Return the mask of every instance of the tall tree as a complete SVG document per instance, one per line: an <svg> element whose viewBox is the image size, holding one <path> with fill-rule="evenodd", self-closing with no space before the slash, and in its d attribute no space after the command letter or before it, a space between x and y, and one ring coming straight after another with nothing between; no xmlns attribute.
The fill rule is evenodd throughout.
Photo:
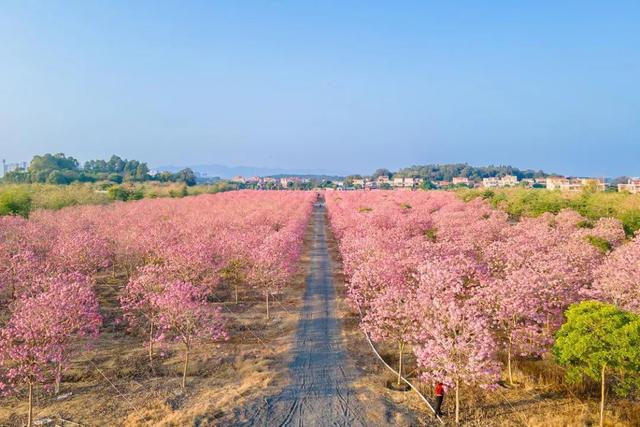
<svg viewBox="0 0 640 427"><path fill-rule="evenodd" d="M623 396L629 389L630 384L640 385L640 317L631 313L620 310L612 305L594 301L584 301L569 308L566 313L567 321L557 333L553 351L558 363L567 368L566 377L569 382L580 382L585 376L600 382L600 426L604 426L607 374L613 374L622 380L614 390Z"/></svg>

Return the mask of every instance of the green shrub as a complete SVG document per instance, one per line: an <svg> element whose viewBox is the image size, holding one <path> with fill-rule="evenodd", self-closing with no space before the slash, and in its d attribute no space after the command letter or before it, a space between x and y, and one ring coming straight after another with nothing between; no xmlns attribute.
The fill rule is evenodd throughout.
<svg viewBox="0 0 640 427"><path fill-rule="evenodd" d="M25 187L19 186L12 186L1 190L0 191L0 215L20 215L24 217L28 216L31 210L32 200L30 192Z"/></svg>
<svg viewBox="0 0 640 427"><path fill-rule="evenodd" d="M586 237L587 241L590 243L598 249L604 254L609 253L607 252L611 251L612 247L611 243L605 239L601 237L591 235Z"/></svg>
<svg viewBox="0 0 640 427"><path fill-rule="evenodd" d="M576 211L587 219L578 225L584 228L591 228L594 221L604 217L613 217L622 221L627 235L631 236L640 229L640 196L627 193L586 191L582 192L572 192L550 191L543 189L508 188L492 190L478 189L457 192L460 197L467 202L481 196L493 206L504 210L511 218L530 217L536 217L547 212L556 214L563 209L571 209Z"/></svg>
<svg viewBox="0 0 640 427"><path fill-rule="evenodd" d="M633 236L636 231L640 230L640 209L633 209L625 212L619 217L622 222L625 230L628 236Z"/></svg>

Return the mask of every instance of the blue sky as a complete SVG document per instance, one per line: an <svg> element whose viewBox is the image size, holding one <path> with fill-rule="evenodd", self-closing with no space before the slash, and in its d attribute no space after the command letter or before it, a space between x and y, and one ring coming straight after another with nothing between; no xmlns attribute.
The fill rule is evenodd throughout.
<svg viewBox="0 0 640 427"><path fill-rule="evenodd" d="M379 166L395 169L406 165L441 162L466 162L477 165L507 164L577 175L640 175L640 1L435 2L367 1L306 2L300 1L158 2L100 1L4 1L0 3L0 156L16 162L44 152L65 152L82 160L107 157L113 153L148 161L151 165L211 163L349 172L370 172Z"/></svg>

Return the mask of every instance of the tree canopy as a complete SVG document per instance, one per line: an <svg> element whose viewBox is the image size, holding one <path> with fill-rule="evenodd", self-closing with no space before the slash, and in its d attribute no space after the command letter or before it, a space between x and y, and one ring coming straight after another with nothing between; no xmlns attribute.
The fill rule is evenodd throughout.
<svg viewBox="0 0 640 427"><path fill-rule="evenodd" d="M566 368L566 377L569 382L581 382L585 376L601 383L601 424L603 426L605 390L607 374L614 374L617 380L614 390L618 395L626 395L633 385L637 386L640 382L640 316L619 309L613 305L595 301L584 301L570 307L566 312L566 322L557 333L553 351L558 363Z"/></svg>
<svg viewBox="0 0 640 427"><path fill-rule="evenodd" d="M195 173L187 168L175 173L166 172L152 176L146 163L136 160L123 159L115 154L108 160L89 160L81 167L80 162L74 158L61 153L48 154L34 156L27 170L7 173L3 180L12 183L34 183L69 184L73 182L83 182L110 181L115 183L130 182L141 182L151 180L159 180L165 182L183 182L189 185L195 185L196 179Z"/></svg>
<svg viewBox="0 0 640 427"><path fill-rule="evenodd" d="M440 164L416 165L401 169L396 174L400 176L424 178L433 181L450 181L455 177L466 177L472 180L479 180L483 178L510 175L516 175L518 179L542 177L548 176L543 171L523 170L510 166L491 166L477 167L464 163L456 164Z"/></svg>

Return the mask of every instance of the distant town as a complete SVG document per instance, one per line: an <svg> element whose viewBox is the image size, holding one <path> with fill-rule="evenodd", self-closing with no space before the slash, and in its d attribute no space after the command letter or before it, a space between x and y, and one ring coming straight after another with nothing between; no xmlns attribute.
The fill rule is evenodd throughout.
<svg viewBox="0 0 640 427"><path fill-rule="evenodd" d="M414 166L393 173L386 169L379 169L370 176L356 175L337 177L315 175L267 176L246 176L238 175L227 179L208 176L204 173L187 169L194 176L193 183L227 182L241 188L248 188L268 190L291 189L323 189L331 191L376 190L452 189L461 187L490 189L514 187L537 188L545 188L549 190L570 191L582 191L588 189L592 191L615 191L640 194L640 178L622 177L611 180L600 177L569 177L545 173L541 171L524 171L508 166L473 167L466 164ZM10 162L2 160L2 177L23 176L29 171L30 165L26 162ZM144 175L150 180L164 178L168 172L147 169L146 164L133 161L139 166L144 166ZM113 155L111 162L116 160L124 165L127 161ZM64 155L59 154L53 158L67 159Z"/></svg>
<svg viewBox="0 0 640 427"><path fill-rule="evenodd" d="M324 189L341 191L348 190L400 189L409 190L421 188L446 189L461 187L494 189L520 186L527 188L545 188L550 190L571 191L581 191L587 189L595 191L604 191L608 189L628 192L634 194L640 193L640 178L629 178L626 183L608 184L604 178L574 178L558 176L539 178L526 178L520 179L514 175L506 175L499 177L489 177L478 180L473 180L467 177L454 177L450 180L428 181L423 178L381 175L375 178L365 177L346 178L342 180L324 180L319 185L311 178L304 178L293 176L276 178L252 176L253 177L236 176L230 179L230 182L240 184L244 186L261 189L282 188L299 188L307 185L314 188L319 187Z"/></svg>

